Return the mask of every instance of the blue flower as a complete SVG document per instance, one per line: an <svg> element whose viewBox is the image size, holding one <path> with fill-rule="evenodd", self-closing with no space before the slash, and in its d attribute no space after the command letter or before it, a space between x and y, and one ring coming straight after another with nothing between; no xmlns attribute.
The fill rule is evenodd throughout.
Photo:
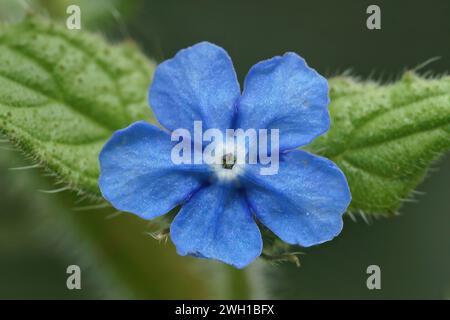
<svg viewBox="0 0 450 320"><path fill-rule="evenodd" d="M117 209L135 214L145 219L152 219L166 213L177 206L183 205L171 224L170 234L179 254L219 260L239 268L245 267L262 253L263 244L257 220L285 242L307 247L329 241L341 232L343 225L342 216L350 203L351 197L345 176L333 162L298 149L328 130L330 123L328 108L329 101L327 80L308 67L304 59L292 52L260 62L253 66L246 77L242 94L230 57L222 48L207 42L203 42L178 52L175 57L159 64L149 91L149 101L158 120L165 130L141 121L116 132L104 147L100 155L101 174L99 184L103 196ZM279 129L279 171L275 175L260 175L261 164L244 165L238 170L223 166L219 171L213 166L202 164L174 164L170 155L175 144L169 133L181 127L192 133L194 121L202 121L204 129L215 128L224 131L230 128Z"/></svg>

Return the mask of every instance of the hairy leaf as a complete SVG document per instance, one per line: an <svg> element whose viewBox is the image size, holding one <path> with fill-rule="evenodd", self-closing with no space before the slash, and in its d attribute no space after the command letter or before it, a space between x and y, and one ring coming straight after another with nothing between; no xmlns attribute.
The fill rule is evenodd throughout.
<svg viewBox="0 0 450 320"><path fill-rule="evenodd" d="M349 78L337 78L330 80L330 89L331 101L330 110L332 122L330 131L315 141L308 149L331 159L346 173L352 194L352 202L349 211L379 215L388 215L396 212L403 201L411 196L412 190L420 183L433 160L450 149L450 77L443 77L439 79L424 79L409 71L396 83L383 86L371 82L359 83Z"/></svg>
<svg viewBox="0 0 450 320"><path fill-rule="evenodd" d="M133 44L129 43L116 46L107 45L102 38L75 30L68 30L61 26L36 18L31 18L18 25L2 28L0 34L0 130L25 152L48 169L72 189L95 196L99 194L97 182L99 172L98 163L98 155L101 148L114 131L140 119L151 120L152 116L147 104L146 93L155 65L146 59Z"/></svg>

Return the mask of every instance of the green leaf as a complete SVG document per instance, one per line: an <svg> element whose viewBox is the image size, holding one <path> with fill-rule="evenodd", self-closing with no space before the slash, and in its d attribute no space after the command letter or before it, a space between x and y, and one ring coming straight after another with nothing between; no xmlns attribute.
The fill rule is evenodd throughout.
<svg viewBox="0 0 450 320"><path fill-rule="evenodd" d="M450 77L443 77L439 79L424 79L411 72L407 72L399 82L383 86L371 82L359 83L352 79L343 77L330 80L330 91L331 99L330 110L332 122L330 131L315 141L308 149L331 159L345 172L352 192L352 201L349 211L377 215L387 215L396 213L402 202L411 196L412 191L423 179L432 161L450 149Z"/></svg>
<svg viewBox="0 0 450 320"><path fill-rule="evenodd" d="M53 173L71 189L94 196L99 196L97 181L99 172L98 163L98 155L101 148L114 131L140 119L152 121L153 117L147 103L146 94L155 65L144 57L136 47L130 43L113 46L106 44L101 37L66 28L38 18L29 18L20 24L2 28L0 32L0 112L0 130L6 135L27 154Z"/></svg>

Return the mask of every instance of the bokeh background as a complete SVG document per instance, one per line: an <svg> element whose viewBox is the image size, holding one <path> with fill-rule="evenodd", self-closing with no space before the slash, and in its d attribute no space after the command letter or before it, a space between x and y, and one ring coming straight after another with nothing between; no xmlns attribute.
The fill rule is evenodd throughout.
<svg viewBox="0 0 450 320"><path fill-rule="evenodd" d="M177 256L171 244L158 243L147 234L148 223L130 215L116 215L111 209L79 211L76 196L70 193L46 194L38 190L54 188L52 180L38 169L13 170L31 164L6 142L0 142L0 298L77 299L106 298L192 299L199 298L275 298L298 299L320 298L401 299L450 299L450 156L444 157L434 164L425 182L420 185L414 202L405 203L399 217L366 222L359 217L355 223L347 217L342 234L332 242L304 251L300 269L291 264L271 265L258 261L242 272L220 264ZM82 12L82 25L84 29L102 33L113 42L131 38L138 43L147 55L158 61L171 57L180 49L205 39L223 46L231 54L241 82L250 67L260 60L291 51L301 54L313 67L326 76L349 73L362 79L376 79L385 83L398 79L405 70L412 69L434 57L441 58L420 69L421 74L437 75L450 72L450 2L446 0L350 1L299 0L295 1L241 0L152 1L124 0L1 0L0 5L0 21L10 23L20 20L30 9L55 19L64 19L67 4L80 4ZM66 290L66 267L73 263L82 268L82 290ZM382 30L369 31L366 27L366 7L374 3L381 7ZM380 265L382 273L382 289L370 291L366 287L366 267L372 264Z"/></svg>

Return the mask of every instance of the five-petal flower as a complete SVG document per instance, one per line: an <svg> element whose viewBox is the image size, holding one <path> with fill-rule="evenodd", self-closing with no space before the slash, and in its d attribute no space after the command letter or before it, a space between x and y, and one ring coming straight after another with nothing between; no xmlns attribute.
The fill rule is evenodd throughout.
<svg viewBox="0 0 450 320"><path fill-rule="evenodd" d="M304 60L293 52L261 62L252 67L246 78L242 95L231 60L223 49L210 43L203 42L176 53L175 57L160 64L155 73L149 93L149 102L159 122L167 130L162 130L145 122L138 122L122 130L117 131L104 147L100 155L101 174L99 184L103 196L116 208L149 219L162 215L179 205L183 205L171 224L170 234L179 254L220 260L240 268L247 265L261 254L263 244L260 231L255 220L259 221L285 242L306 247L325 242L339 234L343 226L342 216L350 202L351 196L345 176L333 162L298 149L328 130L330 123L328 109L328 82L314 70L308 67ZM280 162L278 175L260 175L260 164L245 166L225 179L210 165L174 164L171 160L171 151L174 145L168 132L181 128L192 131L194 121L202 121L205 129L214 128L224 131L229 128L279 129Z"/></svg>

